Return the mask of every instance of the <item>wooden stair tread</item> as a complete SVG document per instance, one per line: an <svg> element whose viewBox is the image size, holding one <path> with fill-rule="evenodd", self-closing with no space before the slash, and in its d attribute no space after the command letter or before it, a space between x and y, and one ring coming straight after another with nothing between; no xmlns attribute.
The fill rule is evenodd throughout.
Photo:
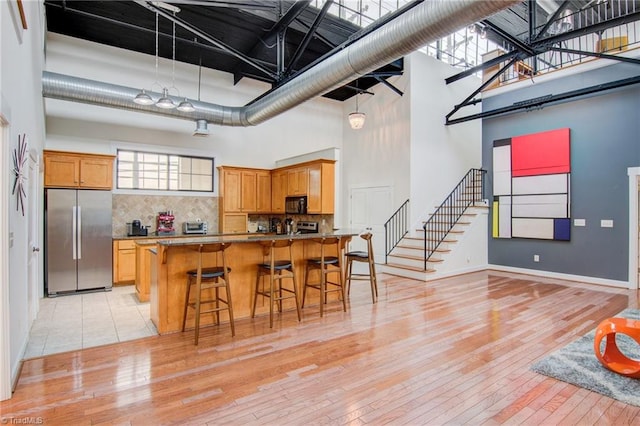
<svg viewBox="0 0 640 426"><path fill-rule="evenodd" d="M396 248L409 249L414 250L418 250L423 251L424 249L424 247L418 247L406 245L397 245ZM438 248L434 251L441 253L447 253L452 251L450 249L446 249Z"/></svg>
<svg viewBox="0 0 640 426"><path fill-rule="evenodd" d="M424 238L420 237L403 237L406 239L421 241L424 241ZM445 239L441 241L444 243L455 243L459 240L455 239ZM429 240L427 241L431 241L433 240Z"/></svg>
<svg viewBox="0 0 640 426"><path fill-rule="evenodd" d="M385 266L401 269L413 271L417 272L432 273L436 272L436 270L434 269L429 269L425 270L421 268L413 267L411 266L398 264L394 263L389 263L388 261Z"/></svg>
<svg viewBox="0 0 640 426"><path fill-rule="evenodd" d="M424 261L424 256L414 256L402 254L389 254L388 257L394 257L412 260L420 261ZM427 262L432 262L436 263L443 262L443 260L441 259L431 259Z"/></svg>

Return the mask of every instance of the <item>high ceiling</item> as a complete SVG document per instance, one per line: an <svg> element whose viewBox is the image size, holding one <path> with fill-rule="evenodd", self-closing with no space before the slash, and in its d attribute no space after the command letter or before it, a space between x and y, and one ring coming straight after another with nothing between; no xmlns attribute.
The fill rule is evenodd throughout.
<svg viewBox="0 0 640 426"><path fill-rule="evenodd" d="M394 11L384 10L385 1L252 0L171 0L156 2L140 0L110 1L45 0L48 30L53 32L152 55L156 54L156 36L159 56L171 59L173 54L173 33L175 25L175 60L232 73L236 82L245 77L265 81L277 88L308 67L346 46L373 29L384 25L384 21L409 9L425 0L391 2L401 7ZM502 59L528 58L553 48L559 48L564 40L640 19L640 0L527 0L486 18L477 24L490 38L509 52ZM341 101L403 72L403 63L401 59L323 95ZM482 64L447 79L449 83L482 70ZM342 19L328 11L340 8ZM368 7L361 12L341 6L362 7ZM369 25L363 28L353 23L357 20ZM156 34L156 16L159 30Z"/></svg>
<svg viewBox="0 0 640 426"><path fill-rule="evenodd" d="M155 56L156 44L156 10L159 10L158 27L158 56L171 59L173 54L173 25L175 21L175 60L232 73L236 82L246 77L268 82L276 87L337 47L349 41L361 28L353 23L328 14L310 5L311 1L236 0L174 1L163 3L138 1L92 1L46 0L47 30L53 32ZM354 95L356 90L365 90L380 82L375 77L382 78L403 73L403 61L399 60L380 69L369 76L365 76L325 95L331 99L344 100ZM175 14L170 10L173 5L180 9ZM317 29L312 30L317 19Z"/></svg>

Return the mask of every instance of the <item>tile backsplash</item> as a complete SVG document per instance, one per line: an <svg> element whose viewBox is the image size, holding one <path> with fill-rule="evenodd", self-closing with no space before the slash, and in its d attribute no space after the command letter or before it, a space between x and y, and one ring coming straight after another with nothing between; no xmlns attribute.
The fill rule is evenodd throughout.
<svg viewBox="0 0 640 426"><path fill-rule="evenodd" d="M156 231L156 217L158 213L169 210L173 211L175 218L174 226L178 235L182 232L182 222L200 220L208 222L209 233L214 233L218 231L218 197L171 196L133 195L114 194L112 200L112 232L114 237L126 236L126 223L130 222L135 219L139 219L142 225L149 226L149 236Z"/></svg>

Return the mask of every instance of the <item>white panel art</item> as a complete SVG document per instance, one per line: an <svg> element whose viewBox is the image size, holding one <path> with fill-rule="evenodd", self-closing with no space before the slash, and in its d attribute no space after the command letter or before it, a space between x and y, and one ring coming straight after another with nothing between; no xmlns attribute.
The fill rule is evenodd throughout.
<svg viewBox="0 0 640 426"><path fill-rule="evenodd" d="M562 174L542 175L519 177L514 177L512 180L512 195L518 195L541 194L549 194L568 193L568 174Z"/></svg>
<svg viewBox="0 0 640 426"><path fill-rule="evenodd" d="M567 194L552 194L549 195L514 196L512 202L512 217L518 217L561 218L568 218L568 205Z"/></svg>
<svg viewBox="0 0 640 426"><path fill-rule="evenodd" d="M498 238L511 238L511 218L512 214L511 209L511 197L505 196L499 197L498 218Z"/></svg>
<svg viewBox="0 0 640 426"><path fill-rule="evenodd" d="M512 218L512 237L543 239L553 239L554 235L554 219L522 218Z"/></svg>

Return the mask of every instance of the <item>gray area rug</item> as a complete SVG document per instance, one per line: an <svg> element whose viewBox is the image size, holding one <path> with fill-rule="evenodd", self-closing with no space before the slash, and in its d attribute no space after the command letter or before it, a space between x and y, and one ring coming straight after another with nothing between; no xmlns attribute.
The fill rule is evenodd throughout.
<svg viewBox="0 0 640 426"><path fill-rule="evenodd" d="M631 405L640 406L640 379L626 378L607 369L596 358L593 348L595 329L591 332L548 356L530 367L531 370L590 390ZM620 349L627 357L638 360L640 359L640 346L626 335L616 334L616 340ZM627 309L614 316L640 320L640 310L634 309Z"/></svg>

